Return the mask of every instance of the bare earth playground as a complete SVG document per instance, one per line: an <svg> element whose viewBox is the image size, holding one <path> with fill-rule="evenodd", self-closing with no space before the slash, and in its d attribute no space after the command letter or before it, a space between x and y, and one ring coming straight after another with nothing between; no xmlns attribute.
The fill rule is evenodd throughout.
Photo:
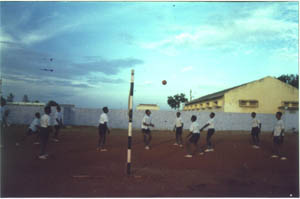
<svg viewBox="0 0 300 199"><path fill-rule="evenodd" d="M5 146L2 150L1 169L2 176L1 191L2 197L236 197L299 197L299 191L298 134L286 133L283 151L289 159L282 161L278 159L271 159L272 143L271 132L261 132L261 148L257 150L251 147L250 132L242 131L219 131L214 135L215 151L207 153L203 156L195 156L189 159L183 157L186 153L185 149L174 146L174 132L168 131L157 131L153 130L152 149L145 151L140 130L133 131L132 156L132 176L126 176L127 130L113 129L107 138L108 152L99 152L95 151L98 138L97 128L80 126L62 129L60 134L61 138L59 143L50 142L48 146L49 160L40 162L36 157L40 149L40 145L33 145L33 136L27 140L22 146L16 147L15 142L25 131L28 126L20 125L14 125L5 129L4 138ZM203 132L200 139L200 145L204 147L206 132ZM185 130L183 137L188 134Z"/></svg>

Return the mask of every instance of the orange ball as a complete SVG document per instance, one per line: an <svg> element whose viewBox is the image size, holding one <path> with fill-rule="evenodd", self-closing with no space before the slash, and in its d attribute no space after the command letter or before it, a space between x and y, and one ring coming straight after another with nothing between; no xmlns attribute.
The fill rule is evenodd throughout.
<svg viewBox="0 0 300 199"><path fill-rule="evenodd" d="M166 85L167 83L166 79L165 81L164 79L162 82L163 85Z"/></svg>

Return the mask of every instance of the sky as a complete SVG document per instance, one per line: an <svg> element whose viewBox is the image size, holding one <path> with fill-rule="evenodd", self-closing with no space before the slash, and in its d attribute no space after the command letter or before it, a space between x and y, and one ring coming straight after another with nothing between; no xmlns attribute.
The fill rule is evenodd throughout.
<svg viewBox="0 0 300 199"><path fill-rule="evenodd" d="M33 101L47 102L52 99L61 104L73 104L77 107L96 108L107 106L112 109L128 109L131 69L135 70L133 103L135 108L138 104L158 104L161 109L170 110L167 102L168 96L184 93L189 100L191 90L193 99L268 76L278 77L283 74L298 74L298 18L298 2L0 2L0 52L2 87L3 97L13 92L15 101L21 101L25 94ZM162 80L166 80L168 84L162 85ZM52 72L40 69L52 69Z"/></svg>

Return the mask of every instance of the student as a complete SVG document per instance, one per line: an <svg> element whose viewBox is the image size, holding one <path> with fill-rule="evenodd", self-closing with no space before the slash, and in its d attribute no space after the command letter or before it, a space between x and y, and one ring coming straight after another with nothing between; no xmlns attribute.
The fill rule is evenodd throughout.
<svg viewBox="0 0 300 199"><path fill-rule="evenodd" d="M176 133L176 142L173 144L176 146L183 147L182 142L182 132L184 124L183 124L181 116L180 118L181 113L179 112L176 113L177 118L176 118L174 127L173 131L177 132Z"/></svg>
<svg viewBox="0 0 300 199"><path fill-rule="evenodd" d="M106 136L106 132L110 133L110 131L108 127L108 118L107 114L109 111L110 110L106 107L103 107L103 112L100 116L98 130L99 134L99 138L97 150L98 152L99 150L103 152L107 151L107 149L105 147Z"/></svg>
<svg viewBox="0 0 300 199"><path fill-rule="evenodd" d="M190 137L190 138L186 143L187 148L187 152L188 154L183 157L190 158L192 157L192 153L190 149L190 144L192 143L195 147L197 152L198 150L198 148L200 149L200 153L198 154L202 155L204 154L201 149L201 148L199 148L198 145L197 143L200 137L200 132L198 123L196 122L197 118L194 114L191 118L192 123L189 130L190 132L190 133L187 137L187 138Z"/></svg>
<svg viewBox="0 0 300 199"><path fill-rule="evenodd" d="M271 158L276 158L281 157L280 159L282 160L286 160L287 158L283 156L282 155L280 150L284 140L284 124L282 120L281 121L282 114L281 112L277 112L276 115L277 122L276 123L274 129L272 133L273 137L273 156L272 154Z"/></svg>
<svg viewBox="0 0 300 199"><path fill-rule="evenodd" d="M38 158L44 160L48 158L48 155L45 153L47 144L48 142L50 131L51 131L50 120L51 107L50 106L46 106L44 109L45 114L41 117L40 122L40 130L41 148L41 152Z"/></svg>
<svg viewBox="0 0 300 199"><path fill-rule="evenodd" d="M253 144L253 148L257 149L260 148L259 145L259 136L261 129L261 123L256 117L256 113L254 112L251 113L252 121L252 128L251 132Z"/></svg>
<svg viewBox="0 0 300 199"><path fill-rule="evenodd" d="M21 142L24 142L27 137L33 135L31 134L36 134L36 142L35 140L34 144L41 144L38 142L39 136L40 120L40 114L38 111L36 114L35 112L35 117L33 121L31 123L29 127L25 133L25 135L23 135L19 142L16 142L16 146L19 146Z"/></svg>
<svg viewBox="0 0 300 199"><path fill-rule="evenodd" d="M60 106L57 106L57 110L55 114L54 123L54 127L55 131L54 136L52 140L52 141L57 142L59 142L58 136L60 129L62 126L63 125L62 120L62 115Z"/></svg>
<svg viewBox="0 0 300 199"><path fill-rule="evenodd" d="M150 143L152 139L151 131L149 126L154 127L154 124L150 123L152 122L152 119L150 115L151 115L151 111L147 109L145 112L145 115L142 121L142 125L141 125L144 141L145 145L145 149L148 150L150 149Z"/></svg>
<svg viewBox="0 0 300 199"><path fill-rule="evenodd" d="M200 132L207 127L208 127L207 135L206 139L207 145L207 150L206 148L205 152L211 152L215 150L212 147L211 138L215 132L215 127L214 129L215 123L214 121L215 113L213 112L210 113L210 118L207 122L200 130Z"/></svg>

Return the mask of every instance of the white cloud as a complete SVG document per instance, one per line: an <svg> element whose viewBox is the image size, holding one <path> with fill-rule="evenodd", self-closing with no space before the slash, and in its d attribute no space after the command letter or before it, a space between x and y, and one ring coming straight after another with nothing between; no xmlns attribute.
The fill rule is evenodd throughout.
<svg viewBox="0 0 300 199"><path fill-rule="evenodd" d="M191 66L186 66L188 67L184 67L181 71L181 72L185 72L193 70L193 67Z"/></svg>
<svg viewBox="0 0 300 199"><path fill-rule="evenodd" d="M270 6L268 7L260 8L250 12L246 11L243 14L249 15L247 17L224 19L223 24L214 25L208 24L201 24L192 30L183 32L158 41L150 42L145 42L141 44L141 47L151 49L156 49L160 51L163 49L172 47L178 51L186 47L197 49L201 48L212 49L224 49L231 48L235 45L246 45L253 44L257 46L261 45L261 43L268 41L291 41L296 44L298 37L298 22L293 21L278 17L276 13L280 8L276 6ZM231 19L231 22L227 21Z"/></svg>
<svg viewBox="0 0 300 199"><path fill-rule="evenodd" d="M150 81L146 80L148 81L144 81L144 85L149 85L154 84L152 83L154 82Z"/></svg>

